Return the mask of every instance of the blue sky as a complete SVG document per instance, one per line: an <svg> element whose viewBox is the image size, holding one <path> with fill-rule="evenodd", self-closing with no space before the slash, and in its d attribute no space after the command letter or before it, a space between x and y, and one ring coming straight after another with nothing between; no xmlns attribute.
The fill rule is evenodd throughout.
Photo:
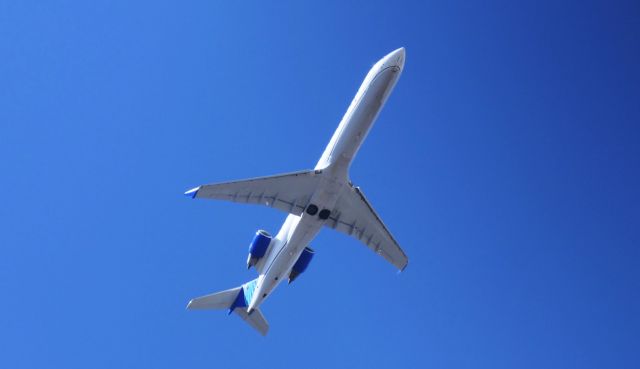
<svg viewBox="0 0 640 369"><path fill-rule="evenodd" d="M23 1L0 2L0 348L0 368L239 368L338 367L361 368L637 368L640 361L640 145L640 8L637 2L488 1L320 3L315 4L189 1ZM184 308L190 298L241 284L255 276L245 268L247 246L256 228L276 232L286 216L273 209L184 199L182 191L200 184L312 168L371 65L385 54L402 45L408 50L405 71L352 167L352 180L360 185L410 257L410 265L402 275L351 238L325 230L312 244L317 253L307 272L291 285L279 288L263 307L272 329L265 339L234 317L220 312L187 312Z"/></svg>

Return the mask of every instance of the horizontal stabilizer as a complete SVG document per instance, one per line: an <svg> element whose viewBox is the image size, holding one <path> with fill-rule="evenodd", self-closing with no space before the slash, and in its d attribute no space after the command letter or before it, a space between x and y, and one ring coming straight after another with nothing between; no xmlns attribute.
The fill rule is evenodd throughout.
<svg viewBox="0 0 640 369"><path fill-rule="evenodd" d="M264 336L268 333L269 325L259 308L255 308L251 313L252 314L247 314L247 311L244 309L235 309L234 312L238 314L241 318L262 335Z"/></svg>
<svg viewBox="0 0 640 369"><path fill-rule="evenodd" d="M257 279L248 282L239 287L195 298L188 302L187 309L194 310L213 310L217 309L221 310L228 309L230 315L233 311L240 316L247 323L261 334L266 335L269 329L268 323L258 308L254 308L250 314L247 313L247 307L253 296L256 285Z"/></svg>
<svg viewBox="0 0 640 369"><path fill-rule="evenodd" d="M233 303L236 298L242 287L237 287L227 290L207 295L192 299L187 305L187 309L228 309Z"/></svg>

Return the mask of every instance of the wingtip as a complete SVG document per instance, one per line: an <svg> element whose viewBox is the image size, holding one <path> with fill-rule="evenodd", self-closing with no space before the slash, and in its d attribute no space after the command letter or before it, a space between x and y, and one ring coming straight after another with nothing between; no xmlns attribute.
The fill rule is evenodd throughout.
<svg viewBox="0 0 640 369"><path fill-rule="evenodd" d="M184 195L185 196L190 198L193 199L196 197L198 192L200 188L200 186L197 187L192 189L191 189L185 192Z"/></svg>
<svg viewBox="0 0 640 369"><path fill-rule="evenodd" d="M398 270L398 274L399 274L405 271L408 265L408 261L407 261L404 266L400 269Z"/></svg>

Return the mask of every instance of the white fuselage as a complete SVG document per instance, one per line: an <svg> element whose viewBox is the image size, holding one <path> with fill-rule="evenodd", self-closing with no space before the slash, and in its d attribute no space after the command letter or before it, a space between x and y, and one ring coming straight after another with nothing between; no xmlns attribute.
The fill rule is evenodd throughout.
<svg viewBox="0 0 640 369"><path fill-rule="evenodd" d="M315 204L318 208L331 210L336 204L341 188L349 183L349 168L351 163L401 74L405 58L404 47L390 53L375 64L368 73L315 168L321 179L320 184L311 199L310 204ZM256 308L266 299L282 280L287 278L293 266L305 248L318 233L325 222L316 215L311 215L304 211L301 216L289 215L278 233L271 242L261 273L258 278L255 292L248 308L249 313Z"/></svg>

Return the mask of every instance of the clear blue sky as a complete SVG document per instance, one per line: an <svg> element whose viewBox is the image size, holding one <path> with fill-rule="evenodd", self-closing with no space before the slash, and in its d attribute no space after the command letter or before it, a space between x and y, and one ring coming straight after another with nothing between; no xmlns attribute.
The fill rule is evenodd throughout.
<svg viewBox="0 0 640 369"><path fill-rule="evenodd" d="M481 1L328 3L264 5L260 2L162 1L1 1L0 5L0 368L266 368L637 368L640 362L640 10L638 1ZM255 276L245 268L247 246L256 228L276 232L286 216L272 209L183 198L182 191L200 184L312 168L372 63L400 45L408 49L405 71L351 169L354 182L361 186L411 259L402 275L353 239L325 230L315 241L316 256L306 273L290 286L281 286L263 307L272 329L265 339L225 312L187 312L184 307L190 298L241 284Z"/></svg>

